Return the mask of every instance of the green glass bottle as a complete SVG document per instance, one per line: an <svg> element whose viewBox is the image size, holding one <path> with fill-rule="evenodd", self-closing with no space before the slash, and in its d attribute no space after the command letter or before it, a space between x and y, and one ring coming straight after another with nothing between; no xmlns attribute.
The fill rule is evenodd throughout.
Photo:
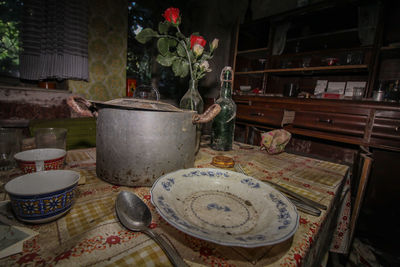
<svg viewBox="0 0 400 267"><path fill-rule="evenodd" d="M231 67L225 67L221 73L221 85L220 96L215 103L219 104L221 106L221 110L219 114L215 117L212 123L211 142L211 148L215 150L221 151L225 151L232 150L232 148L234 137L234 132L236 112L236 105L232 99L232 77L233 73Z"/></svg>

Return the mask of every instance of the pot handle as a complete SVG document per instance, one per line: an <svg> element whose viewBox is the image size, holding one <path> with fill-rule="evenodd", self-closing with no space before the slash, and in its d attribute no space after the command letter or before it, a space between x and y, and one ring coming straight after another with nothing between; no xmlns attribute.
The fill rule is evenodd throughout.
<svg viewBox="0 0 400 267"><path fill-rule="evenodd" d="M76 112L81 116L84 117L96 117L96 119L98 115L97 111L94 110L94 106L87 100L80 96L75 95L71 95L71 96L67 98L67 104ZM79 103L84 104L82 105L86 108L84 109L83 109Z"/></svg>
<svg viewBox="0 0 400 267"><path fill-rule="evenodd" d="M215 118L219 113L221 110L221 108L219 104L213 104L202 114L195 114L192 118L192 123L205 123L209 122Z"/></svg>

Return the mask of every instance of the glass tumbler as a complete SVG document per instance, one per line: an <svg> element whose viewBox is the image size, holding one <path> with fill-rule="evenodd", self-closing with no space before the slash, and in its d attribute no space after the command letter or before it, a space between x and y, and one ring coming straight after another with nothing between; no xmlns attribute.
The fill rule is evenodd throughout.
<svg viewBox="0 0 400 267"><path fill-rule="evenodd" d="M353 90L353 94L352 99L355 100L362 100L364 89L364 87L354 87Z"/></svg>
<svg viewBox="0 0 400 267"><path fill-rule="evenodd" d="M143 99L150 100L157 100L157 102L160 98L160 94L159 91L155 88L149 85L139 85L135 90L133 94L133 98Z"/></svg>
<svg viewBox="0 0 400 267"><path fill-rule="evenodd" d="M15 165L14 155L18 152L20 151L21 133L18 129L6 128L0 128L0 171L3 171L8 170L14 167Z"/></svg>
<svg viewBox="0 0 400 267"><path fill-rule="evenodd" d="M57 148L66 150L66 145L67 129L63 128L38 128L34 130L34 132L36 148Z"/></svg>

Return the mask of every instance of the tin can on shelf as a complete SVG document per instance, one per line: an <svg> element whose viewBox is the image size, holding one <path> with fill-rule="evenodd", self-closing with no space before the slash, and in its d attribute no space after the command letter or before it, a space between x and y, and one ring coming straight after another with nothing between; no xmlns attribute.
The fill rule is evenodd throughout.
<svg viewBox="0 0 400 267"><path fill-rule="evenodd" d="M373 94L373 100L376 101L383 101L385 97L385 91L381 90L377 91L374 91Z"/></svg>

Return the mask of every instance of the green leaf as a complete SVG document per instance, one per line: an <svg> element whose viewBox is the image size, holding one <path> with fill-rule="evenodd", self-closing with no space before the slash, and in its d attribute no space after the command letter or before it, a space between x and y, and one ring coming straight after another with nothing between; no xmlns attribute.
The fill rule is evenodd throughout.
<svg viewBox="0 0 400 267"><path fill-rule="evenodd" d="M166 38L160 38L159 40L158 38L157 45L159 53L163 56L166 56L168 54L169 50L169 40Z"/></svg>
<svg viewBox="0 0 400 267"><path fill-rule="evenodd" d="M164 22L160 22L158 26L158 30L160 34L168 34L168 30L171 24L171 23L165 20Z"/></svg>
<svg viewBox="0 0 400 267"><path fill-rule="evenodd" d="M181 78L183 78L187 76L189 72L189 63L185 60L183 60L182 63L182 73Z"/></svg>
<svg viewBox="0 0 400 267"><path fill-rule="evenodd" d="M180 76L182 73L181 64L181 60L177 59L179 60L174 60L172 64L172 69L174 73L175 76Z"/></svg>
<svg viewBox="0 0 400 267"><path fill-rule="evenodd" d="M175 47L176 46L178 42L174 39L170 38L168 38L169 46L170 47Z"/></svg>
<svg viewBox="0 0 400 267"><path fill-rule="evenodd" d="M186 43L185 41L188 50L192 50L191 49L190 45L191 46L190 38L186 38Z"/></svg>
<svg viewBox="0 0 400 267"><path fill-rule="evenodd" d="M177 41L173 39L169 38L160 38L157 42L158 51L164 56L168 56L166 55L171 54L170 52L171 47L175 47L177 45Z"/></svg>
<svg viewBox="0 0 400 267"><path fill-rule="evenodd" d="M181 39L185 39L186 37L180 32L176 32L176 36Z"/></svg>
<svg viewBox="0 0 400 267"><path fill-rule="evenodd" d="M195 62L196 58L192 50L190 50L189 53L190 59L192 63Z"/></svg>
<svg viewBox="0 0 400 267"><path fill-rule="evenodd" d="M201 61L209 60L212 59L212 55L211 57L210 54L206 52L205 52L202 54Z"/></svg>
<svg viewBox="0 0 400 267"><path fill-rule="evenodd" d="M177 47L177 54L182 57L186 57L187 56L186 51L183 44L180 42Z"/></svg>
<svg viewBox="0 0 400 267"><path fill-rule="evenodd" d="M182 59L176 59L178 60L174 60L172 65L172 69L175 75L175 76L179 76L179 77L183 78L187 76L189 72L189 66L187 61Z"/></svg>
<svg viewBox="0 0 400 267"><path fill-rule="evenodd" d="M150 28L145 28L139 33L135 37L137 41L143 44L144 44L150 40L158 35L156 31L155 31Z"/></svg>
<svg viewBox="0 0 400 267"><path fill-rule="evenodd" d="M176 58L176 56L172 56L171 54L167 54L169 55L167 56L158 55L156 58L156 60L160 65L168 67L171 66Z"/></svg>

